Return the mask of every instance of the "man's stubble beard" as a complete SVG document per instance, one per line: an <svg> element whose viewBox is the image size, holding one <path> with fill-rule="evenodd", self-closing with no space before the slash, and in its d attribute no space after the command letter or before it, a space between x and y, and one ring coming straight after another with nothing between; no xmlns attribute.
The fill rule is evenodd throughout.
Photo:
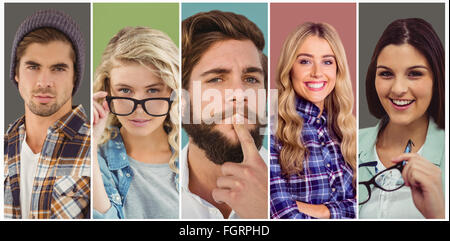
<svg viewBox="0 0 450 241"><path fill-rule="evenodd" d="M66 96L68 97L60 103L57 102L57 100L55 92L51 90L47 89L40 89L32 91L31 97L27 104L28 109L34 114L43 117L48 117L54 114L59 111L61 107L65 105L70 98L70 96ZM34 95L38 93L43 94L47 94L49 93L55 96L55 103L51 103L41 104L33 102L32 97Z"/></svg>

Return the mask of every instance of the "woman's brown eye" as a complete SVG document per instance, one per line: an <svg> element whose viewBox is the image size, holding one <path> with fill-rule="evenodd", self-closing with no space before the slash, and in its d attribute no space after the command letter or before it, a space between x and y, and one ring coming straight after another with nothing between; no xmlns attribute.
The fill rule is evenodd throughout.
<svg viewBox="0 0 450 241"><path fill-rule="evenodd" d="M393 76L393 74L389 71L383 71L378 74L378 75L382 77L386 77L385 78Z"/></svg>
<svg viewBox="0 0 450 241"><path fill-rule="evenodd" d="M419 71L413 71L409 72L408 76L414 77L418 77L423 76L423 73Z"/></svg>

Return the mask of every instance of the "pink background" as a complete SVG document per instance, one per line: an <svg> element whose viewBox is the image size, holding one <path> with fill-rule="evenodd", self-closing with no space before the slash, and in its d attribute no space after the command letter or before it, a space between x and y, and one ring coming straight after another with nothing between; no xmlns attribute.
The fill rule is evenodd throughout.
<svg viewBox="0 0 450 241"><path fill-rule="evenodd" d="M270 80L271 88L277 89L275 81L276 70L282 46L289 33L294 30L296 26L308 21L315 22L325 22L333 26L337 31L343 43L347 57L352 82L352 86L355 100L354 113L356 109L356 3L270 3Z"/></svg>

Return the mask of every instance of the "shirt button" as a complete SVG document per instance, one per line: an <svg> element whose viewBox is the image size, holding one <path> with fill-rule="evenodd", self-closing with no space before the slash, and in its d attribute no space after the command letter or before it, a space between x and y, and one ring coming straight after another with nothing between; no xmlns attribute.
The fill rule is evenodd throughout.
<svg viewBox="0 0 450 241"><path fill-rule="evenodd" d="M325 143L323 142L320 143L322 144L320 145L325 146Z"/></svg>
<svg viewBox="0 0 450 241"><path fill-rule="evenodd" d="M118 196L116 196L116 201L120 201L122 199Z"/></svg>
<svg viewBox="0 0 450 241"><path fill-rule="evenodd" d="M319 118L318 120L317 118L316 123L319 124L321 123Z"/></svg>
<svg viewBox="0 0 450 241"><path fill-rule="evenodd" d="M126 173L126 177L127 175L128 179L131 175L128 173Z"/></svg>
<svg viewBox="0 0 450 241"><path fill-rule="evenodd" d="M331 189L333 193L334 192L337 190L334 188Z"/></svg>
<svg viewBox="0 0 450 241"><path fill-rule="evenodd" d="M330 164L326 164L327 167L330 168Z"/></svg>

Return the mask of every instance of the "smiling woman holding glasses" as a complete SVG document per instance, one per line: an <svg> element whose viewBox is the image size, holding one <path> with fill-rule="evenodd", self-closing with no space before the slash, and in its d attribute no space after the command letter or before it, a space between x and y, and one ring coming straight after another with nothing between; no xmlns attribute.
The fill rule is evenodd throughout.
<svg viewBox="0 0 450 241"><path fill-rule="evenodd" d="M430 24L422 18L397 19L386 28L376 46L366 76L366 93L369 111L381 121L377 126L359 131L359 180L358 197L360 218L414 218L445 218L445 112L444 51L441 41Z"/></svg>
<svg viewBox="0 0 450 241"><path fill-rule="evenodd" d="M167 35L157 30L144 27L127 27L118 32L110 41L103 54L101 62L95 74L94 94L93 147L93 188L94 218L104 218L108 219L121 218L143 219L156 218L178 218L178 126L178 103L177 94L179 74L178 53L177 48Z"/></svg>

